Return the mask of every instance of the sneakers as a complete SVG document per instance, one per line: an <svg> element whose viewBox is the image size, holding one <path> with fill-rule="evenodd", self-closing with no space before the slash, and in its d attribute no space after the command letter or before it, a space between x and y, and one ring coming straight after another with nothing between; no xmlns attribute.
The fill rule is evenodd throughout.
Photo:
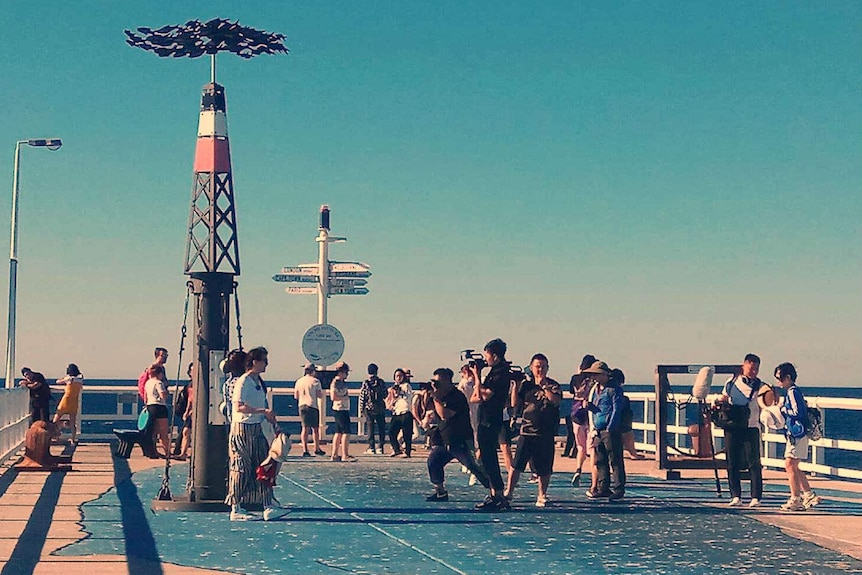
<svg viewBox="0 0 862 575"><path fill-rule="evenodd" d="M230 514L230 521L238 521L236 522L245 521L251 521L256 518L253 514L243 512L240 508L236 508L232 508Z"/></svg>
<svg viewBox="0 0 862 575"><path fill-rule="evenodd" d="M752 498L748 506L750 508L755 508L759 507L761 503L760 499L756 498Z"/></svg>
<svg viewBox="0 0 862 575"><path fill-rule="evenodd" d="M473 486L477 484L478 480L476 476L475 475L471 473L469 477L468 484L469 486Z"/></svg>
<svg viewBox="0 0 862 575"><path fill-rule="evenodd" d="M362 452L366 455L375 455L377 454L377 450L375 449L369 448Z"/></svg>
<svg viewBox="0 0 862 575"><path fill-rule="evenodd" d="M483 512L489 512L508 511L510 507L509 501L504 497L493 497L488 495L482 503L475 505L475 510Z"/></svg>
<svg viewBox="0 0 862 575"><path fill-rule="evenodd" d="M589 499L593 499L610 498L612 494L609 492L602 492L587 490L584 495Z"/></svg>
<svg viewBox="0 0 862 575"><path fill-rule="evenodd" d="M314 455L319 456L323 456L327 454L322 450L318 449L314 451Z"/></svg>
<svg viewBox="0 0 862 575"><path fill-rule="evenodd" d="M780 506L780 510L785 511L802 511L807 510L801 498L795 497L797 498L791 497L788 501Z"/></svg>
<svg viewBox="0 0 862 575"><path fill-rule="evenodd" d="M743 503L742 502L740 497L732 497L728 504L726 505L729 507L735 507L739 506Z"/></svg>
<svg viewBox="0 0 862 575"><path fill-rule="evenodd" d="M574 474L571 481L571 485L574 487L578 487L580 485L581 475L581 470L577 470Z"/></svg>
<svg viewBox="0 0 862 575"><path fill-rule="evenodd" d="M306 452L303 452L302 457L311 457L311 455L308 451L304 451Z"/></svg>
<svg viewBox="0 0 862 575"><path fill-rule="evenodd" d="M263 517L264 521L270 521L275 520L284 516L290 513L290 509L282 507L276 506L269 506L264 509Z"/></svg>
<svg viewBox="0 0 862 575"><path fill-rule="evenodd" d="M623 499L624 497L624 492L621 491L617 492L612 492L608 498L609 501L619 501Z"/></svg>
<svg viewBox="0 0 862 575"><path fill-rule="evenodd" d="M425 498L426 501L431 502L445 502L449 501L449 497L448 492L445 491L441 493L435 492Z"/></svg>
<svg viewBox="0 0 862 575"><path fill-rule="evenodd" d="M823 501L813 490L803 494L802 503L807 510L818 505Z"/></svg>

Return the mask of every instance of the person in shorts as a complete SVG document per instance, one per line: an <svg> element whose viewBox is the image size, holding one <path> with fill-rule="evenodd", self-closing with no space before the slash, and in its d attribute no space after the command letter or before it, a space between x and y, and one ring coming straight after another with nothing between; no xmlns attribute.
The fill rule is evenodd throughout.
<svg viewBox="0 0 862 575"><path fill-rule="evenodd" d="M530 367L533 377L522 382L517 391L515 401L515 413L522 412L522 423L512 470L509 474L505 497L511 499L520 475L526 468L527 462L538 477L538 493L536 503L536 507L545 507L547 503L547 491L553 467L555 452L554 441L559 424L562 395L560 384L547 376L548 368L548 360L544 354L538 353L531 358Z"/></svg>
<svg viewBox="0 0 862 575"><path fill-rule="evenodd" d="M346 378L350 370L348 364L341 363L336 366L336 373L330 387L330 396L335 423L335 434L333 435L331 461L357 462L356 458L349 455L350 413L349 396Z"/></svg>
<svg viewBox="0 0 862 575"><path fill-rule="evenodd" d="M799 469L799 463L807 458L809 439L806 434L805 425L808 416L806 403L803 394L796 384L797 374L795 367L790 363L782 363L774 369L774 376L778 383L785 391L785 396L779 409L784 417L786 444L784 458L790 491L790 499L780 507L782 511L803 511L819 504L821 500L811 488L804 472Z"/></svg>
<svg viewBox="0 0 862 575"><path fill-rule="evenodd" d="M308 435L310 430L313 438L315 455L326 455L320 446L320 439L319 428L320 412L317 406L319 401L324 395L320 381L314 376L316 369L314 365L309 364L304 367L304 375L296 381L294 389L294 397L298 402L301 425L301 442L303 450L302 457L310 457L308 446Z"/></svg>

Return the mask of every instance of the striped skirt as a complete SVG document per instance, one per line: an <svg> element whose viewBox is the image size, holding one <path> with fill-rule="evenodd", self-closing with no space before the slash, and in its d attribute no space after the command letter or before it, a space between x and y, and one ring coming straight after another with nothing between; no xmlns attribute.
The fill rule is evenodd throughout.
<svg viewBox="0 0 862 575"><path fill-rule="evenodd" d="M225 503L232 505L239 504L243 505L258 504L265 506L272 505L273 488L269 484L256 480L256 469L264 459L268 456L269 444L263 433L261 424L246 424L235 422L231 426L229 441L229 472L228 491Z"/></svg>

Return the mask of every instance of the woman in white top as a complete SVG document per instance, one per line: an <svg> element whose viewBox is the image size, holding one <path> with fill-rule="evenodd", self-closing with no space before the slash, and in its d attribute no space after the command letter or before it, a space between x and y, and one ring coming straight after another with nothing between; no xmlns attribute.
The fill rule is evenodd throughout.
<svg viewBox="0 0 862 575"><path fill-rule="evenodd" d="M349 454L350 415L349 392L347 385L346 378L349 372L349 365L341 362L337 367L335 376L330 386L330 396L335 424L335 433L333 437L331 460L335 462L341 461L348 462L355 462L358 460Z"/></svg>
<svg viewBox="0 0 862 575"><path fill-rule="evenodd" d="M268 457L269 445L261 426L267 421L277 429L276 413L268 406L266 386L260 376L266 370L268 363L268 352L264 347L258 347L249 351L246 360L246 372L235 381L232 398L232 413L229 440L229 472L228 491L225 502L231 507L230 516L231 521L245 521L253 518L252 514L244 513L240 506L244 504L259 504L264 506L263 520L269 521L285 515L289 510L274 505L272 484L257 480L256 469Z"/></svg>
<svg viewBox="0 0 862 575"><path fill-rule="evenodd" d="M161 445L166 459L170 456L170 439L168 429L168 411L166 406L168 395L164 365L154 364L148 368L149 378L145 384L146 407L149 415L150 423L152 425L154 442Z"/></svg>

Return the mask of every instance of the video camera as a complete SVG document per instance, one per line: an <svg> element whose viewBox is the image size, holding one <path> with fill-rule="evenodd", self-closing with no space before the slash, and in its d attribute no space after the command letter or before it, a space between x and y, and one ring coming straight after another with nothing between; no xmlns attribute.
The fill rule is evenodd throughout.
<svg viewBox="0 0 862 575"><path fill-rule="evenodd" d="M465 349L460 352L460 357L461 361L466 361L468 365L471 369L475 367L479 372L487 365L481 352L477 352L473 349Z"/></svg>

